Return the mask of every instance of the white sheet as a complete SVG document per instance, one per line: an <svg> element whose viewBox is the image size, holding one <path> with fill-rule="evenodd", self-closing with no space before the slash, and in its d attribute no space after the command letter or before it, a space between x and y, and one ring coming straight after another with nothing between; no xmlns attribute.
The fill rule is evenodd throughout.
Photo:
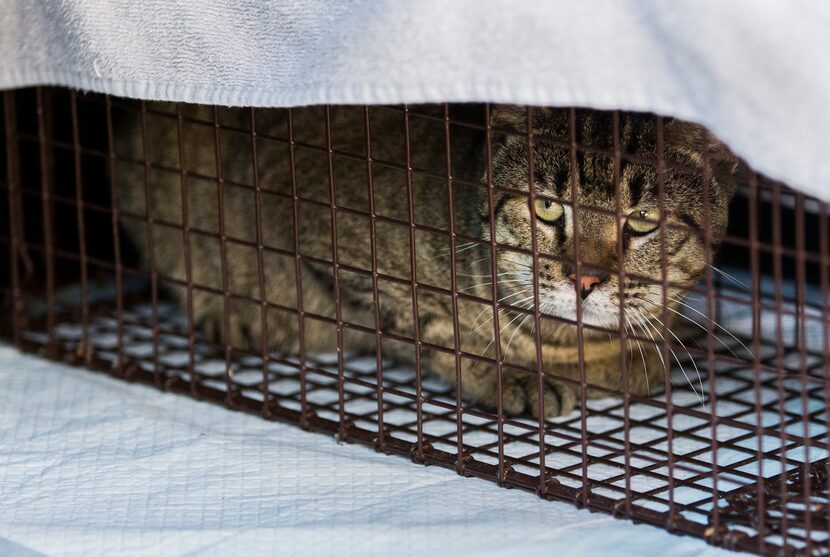
<svg viewBox="0 0 830 557"><path fill-rule="evenodd" d="M299 105L317 103L389 103L431 101L488 101L648 110L698 121L711 128L757 169L830 201L830 112L827 105L830 98L830 3L811 0L602 0L535 0L527 3L510 0L419 0L403 2L392 0L143 0L5 0L0 7L0 89L35 84L58 84L134 97L234 105Z"/></svg>
<svg viewBox="0 0 830 557"><path fill-rule="evenodd" d="M336 444L335 440L211 405L23 355L0 344L0 526L0 553L5 557L32 557L38 555L293 555L350 557L429 555L618 555L729 556L737 554L706 546L705 542L579 510L565 504L543 501L528 493L502 489L488 482L460 477L450 470L419 467L402 458L383 455L359 446Z"/></svg>

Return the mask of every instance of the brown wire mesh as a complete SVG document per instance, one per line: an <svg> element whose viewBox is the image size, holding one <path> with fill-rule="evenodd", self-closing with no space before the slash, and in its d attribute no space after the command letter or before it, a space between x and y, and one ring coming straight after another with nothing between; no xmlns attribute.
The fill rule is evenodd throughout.
<svg viewBox="0 0 830 557"><path fill-rule="evenodd" d="M584 323L580 295L573 321L548 314L540 301L539 272L533 272L533 302L523 307L502 301L494 279L487 296L470 293L456 257L467 244L489 251L490 277L500 275L496 255L504 250L531 257L534 270L558 258L539 251L537 221L531 219L530 249L496 242L495 198L500 192L523 197L532 208L541 195L534 189L534 154L528 158L528 192L504 188L493 176L494 137L507 131L492 127L491 106L459 116L458 106L352 107L364 141L357 153L340 147L332 133L332 107L263 111L136 102L57 89L37 89L3 93L4 153L0 186L0 308L0 337L28 351L277 419L372 447L574 504L704 538L717 545L763 553L826 555L828 551L828 426L830 422L830 303L828 206L746 169L740 171L728 229L718 255L711 250L708 165L703 176L703 234L708 264L702 283L692 289L683 310L705 336L685 343L669 329L626 328L622 285L627 271L620 268L619 326L607 332L620 341L620 389L591 384L586 376L583 334L597 327ZM558 377L577 388L580 411L548 421L507 413L504 406L504 375L521 371L545 384L541 332L547 319L575 326L579 356L577 379ZM445 347L424 338L421 318L412 319L411 335L388 330L384 324L385 288L393 284L406 290L414 317L428 296L441 297L452 316L453 342ZM229 332L232 303L256 306L261 327L254 350L210 339L194 320L194 296L212 294L224 308L221 328ZM465 360L490 364L499 381L495 409L475 404L451 384L432 377L422 357L427 352L445 355L460 384ZM147 201L161 180L178 180L180 214L172 217L149 201L142 213L118 205L119 164L140 169ZM152 231L162 228L182 238L184 277L167 276L154 257L160 235L146 233L148 262L143 268L122 227L131 220ZM600 152L614 161L616 231L622 231L625 217L620 196L621 167L639 160L620 151L620 114L613 113L613 148L601 149L577 142L576 110L568 111L570 138L558 146L568 150L573 168L585 153ZM627 386L634 345L654 345L664 363L663 391L646 397L631 393ZM473 302L491 310L493 351L480 354L465 350L459 306ZM418 280L418 244L425 233L446 238L449 281L444 287ZM471 235L458 224L458 188L479 188L487 202L490 238ZM503 332L515 315L532 324L537 365L520 366L505 357ZM484 178L459 175L453 166L452 139L458 133L478 133L484 147ZM294 269L293 304L276 304L268 299L264 260L277 256ZM310 311L302 280L309 268L328 268L332 289L334 304L331 316ZM344 274L362 277L372 300L372 323L353 322L340 296ZM257 262L257 295L236 294L230 283L228 251L244 247ZM318 209L330 232L330 253L305 253L298 222L308 208ZM376 173L392 170L404 176L398 215L383 214L376 206ZM376 238L399 229L409 245L407 272L400 277L387 269ZM268 244L267 196L291 207L294 236L278 246ZM197 281L189 247L205 238L215 241L218 273L212 285ZM380 117L401 118L403 159L389 158L373 134L373 122ZM169 122L180 138L174 164L160 162L147 126L150 119ZM237 238L225 214L229 194L254 198L249 239ZM359 209L338 202L337 182L342 172L362 172L366 179L367 205ZM341 261L337 242L354 222L365 224L368 259L360 262ZM448 227L438 226L417 208L423 179L447 200ZM439 165L420 159L410 133L413 126L427 126L445 153ZM297 353L275 353L268 341L280 319L298 320ZM215 195L219 214L213 231L189 222L195 195ZM329 353L308 352L305 335L310 321L334 328L337 343ZM660 218L662 276L649 278L663 287L662 322L669 322L667 233L675 224ZM193 164L182 136L195 133L214 147L213 168ZM326 168L327 182L321 193L304 190L301 162L311 156ZM133 156L118 150L117 129L128 119L139 123L141 151ZM262 183L259 172L277 149L290 161L279 185ZM666 197L663 119L655 116L658 154L655 161L661 207ZM249 150L250 169L237 177L223 168L222 149ZM559 199L575 221L602 209L581 203L575 187L571 199ZM388 360L384 345L408 345L415 352L411 365ZM369 335L377 349L368 353L349 353L347 335ZM526 107L525 145L548 141L533 131L534 108ZM578 256L572 263L576 284L592 269ZM264 116L282 122L279 134L257 125ZM613 247L620 261L626 248L619 232ZM182 305L171 302L169 291L183 291ZM545 397L538 397L538 413L544 414Z"/></svg>

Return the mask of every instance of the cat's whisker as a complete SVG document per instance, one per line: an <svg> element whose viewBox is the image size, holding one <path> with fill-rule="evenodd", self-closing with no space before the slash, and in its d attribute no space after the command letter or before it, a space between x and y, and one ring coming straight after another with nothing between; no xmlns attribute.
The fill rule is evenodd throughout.
<svg viewBox="0 0 830 557"><path fill-rule="evenodd" d="M491 315L488 319L466 333L466 336L470 334L492 321L494 316ZM530 298L532 301L533 295L520 299L513 303L521 308L519 304L526 303ZM474 326L476 321L477 322L481 315L492 307L487 306L480 312L473 324ZM509 317L510 313L509 310L505 310L502 308L498 308L499 316L503 310ZM518 294L526 294L528 290L523 290L518 292ZM508 298L505 297L497 301L500 302Z"/></svg>
<svg viewBox="0 0 830 557"><path fill-rule="evenodd" d="M504 271L506 272L501 272L496 275L497 277L506 276L518 275L523 276L529 274L525 271ZM457 276L462 276L472 278L492 278L492 274L479 274L481 275L462 273L456 273Z"/></svg>
<svg viewBox="0 0 830 557"><path fill-rule="evenodd" d="M465 337L471 334L477 330L482 326L486 325L488 323L493 319L492 315L480 325L476 326L478 319L488 310L492 307L488 306L481 310L481 311L476 317L470 329L465 333ZM501 309L498 310L501 311Z"/></svg>
<svg viewBox="0 0 830 557"><path fill-rule="evenodd" d="M488 262L492 259L489 254L487 256L474 260L462 268L465 270L472 269L476 265L483 262ZM521 270L517 270L509 271L511 270L503 271L499 272L499 274L506 272L522 272L527 273L531 268L528 266L519 262L507 258L507 261L515 264L521 268Z"/></svg>
<svg viewBox="0 0 830 557"><path fill-rule="evenodd" d="M652 317L652 320L660 324L680 345L686 352L695 370L701 390L701 398L703 397L704 387L701 374L695 360L691 355L685 345L679 337L657 317ZM705 405L703 405L704 410L705 410ZM703 400L700 401L703 404Z"/></svg>
<svg viewBox="0 0 830 557"><path fill-rule="evenodd" d="M504 354L504 358L508 355L511 343L516 334L521 328L528 319L534 316L530 314L525 317L514 330L508 342Z"/></svg>
<svg viewBox="0 0 830 557"><path fill-rule="evenodd" d="M709 332L707 328L698 322L690 318L686 315L668 306L667 309L682 318L693 324L705 332ZM737 359L740 359L731 347L716 335L714 337L723 347L727 349L732 356ZM662 304L658 304L644 297L643 300L657 307L662 309ZM680 302L673 298L669 298L671 301Z"/></svg>
<svg viewBox="0 0 830 557"><path fill-rule="evenodd" d="M651 393L649 379L648 367L644 353L641 341L637 340L637 344L641 355L642 363L643 361L645 379L647 391L647 395L650 397Z"/></svg>
<svg viewBox="0 0 830 557"><path fill-rule="evenodd" d="M555 332L554 334L554 338L559 336L564 329L565 329L568 324L569 323L562 323L559 327Z"/></svg>
<svg viewBox="0 0 830 557"><path fill-rule="evenodd" d="M462 250L478 244L477 242L469 241L468 242L464 242L457 244L456 245L456 251ZM451 246L450 248L446 248L446 251L451 251Z"/></svg>
<svg viewBox="0 0 830 557"><path fill-rule="evenodd" d="M513 293L509 294L498 299L497 303L502 302L512 297L528 293L527 290L523 289ZM485 306L482 310L477 316L473 323L473 326L477 322L481 315L489 309L491 309L491 306Z"/></svg>
<svg viewBox="0 0 830 557"><path fill-rule="evenodd" d="M474 328L472 328L465 333L465 338L470 335L477 330L488 323L493 320L493 316L491 315L490 317L479 325ZM479 316L485 312L487 308L484 309L479 315ZM478 317L476 320L477 321Z"/></svg>
<svg viewBox="0 0 830 557"><path fill-rule="evenodd" d="M635 315L643 325L640 326L652 340L654 349L660 358L662 366L665 370L666 364L662 352L659 348L655 338L651 333L652 329L659 335L662 340L665 340L663 336L656 327L654 327L651 323L640 316ZM695 395L703 406L703 400L696 390L680 361L673 349L669 345L669 350L692 390Z"/></svg>
<svg viewBox="0 0 830 557"><path fill-rule="evenodd" d="M480 259L475 260L465 267L463 268L466 269L470 269L475 265L478 263L491 260L490 259L489 255L488 257L478 258Z"/></svg>
<svg viewBox="0 0 830 557"><path fill-rule="evenodd" d="M473 329L469 330L465 335L465 337L468 336L477 330L483 327L489 323L494 320L494 315L491 315L490 317L480 324ZM511 314L505 310L504 310L505 317L509 317ZM501 318L503 309L499 308L499 315ZM487 308L486 307L485 312Z"/></svg>
<svg viewBox="0 0 830 557"><path fill-rule="evenodd" d="M511 258L503 257L504 261L509 262L524 268L527 269L532 269L532 263L525 262L516 260Z"/></svg>
<svg viewBox="0 0 830 557"><path fill-rule="evenodd" d="M701 404L705 409L705 404L702 395L698 393L693 383L689 377L679 358L669 344L668 348L690 387L695 395L699 400ZM643 323L654 331L665 343L667 340L656 326L648 319L643 316L639 311L635 310L634 313L635 317L639 317Z"/></svg>
<svg viewBox="0 0 830 557"><path fill-rule="evenodd" d="M566 321L562 321L552 334L548 342L552 342L556 340L560 335L567 327L570 323ZM551 300L547 301L541 301L539 308L539 314L545 314L554 306L554 302ZM532 325L531 331L535 333L535 319ZM547 341L542 340L543 343Z"/></svg>
<svg viewBox="0 0 830 557"><path fill-rule="evenodd" d="M628 342L628 348L629 354L628 359L629 365L630 367L630 363L633 359L633 347L631 342ZM646 377L647 379L647 375L646 373Z"/></svg>
<svg viewBox="0 0 830 557"><path fill-rule="evenodd" d="M476 317L471 327L475 327L475 329L471 329L468 334L479 328L475 326L479 319L487 310L491 309L491 306L486 306ZM502 302L512 297L523 294L527 292L526 290L522 290L505 296L499 299L498 302ZM499 307L499 311L503 310ZM524 298L518 301L521 302Z"/></svg>
<svg viewBox="0 0 830 557"><path fill-rule="evenodd" d="M650 396L651 392L649 383L648 368L640 340L636 340L642 360L643 364L644 375L646 384L647 396L651 397ZM628 329L636 335L636 330L628 317L624 316L626 329ZM629 341L629 348L631 348L631 344Z"/></svg>
<svg viewBox="0 0 830 557"><path fill-rule="evenodd" d="M505 261L515 264L525 269L529 269L532 267L525 263L517 261L513 259L509 258L504 258ZM465 268L469 269L474 265L478 263L486 261L490 261L491 258L488 254L488 256L481 258L475 260L470 263Z"/></svg>
<svg viewBox="0 0 830 557"><path fill-rule="evenodd" d="M456 254L469 250L480 244L477 242L467 242L456 245ZM437 257L447 257L452 253L452 248L450 247L438 251Z"/></svg>
<svg viewBox="0 0 830 557"><path fill-rule="evenodd" d="M732 275L710 264L707 264L708 267L717 272L726 278L746 292L752 294L749 288L747 288L744 284L739 281Z"/></svg>
<svg viewBox="0 0 830 557"><path fill-rule="evenodd" d="M658 349L656 340L649 330L644 327L641 320L636 315L630 314L636 319L632 323L636 324L652 341L652 347L655 351L661 361L661 365L665 370L667 366L661 350Z"/></svg>
<svg viewBox="0 0 830 557"><path fill-rule="evenodd" d="M514 303L518 307L525 308L529 308L533 303L534 296L530 295ZM523 315L520 313L504 326L499 332L499 337L513 323ZM493 338L487 345L481 355L483 356L496 339L495 332ZM528 317L532 317L532 315L528 315L519 325L513 334L522 326ZM504 312L509 316L510 314L509 309ZM522 292L528 292L526 290ZM501 308L499 308L500 312ZM505 351L504 355L506 355ZM509 342L508 347L509 349Z"/></svg>
<svg viewBox="0 0 830 557"><path fill-rule="evenodd" d="M475 288L485 287L493 284L492 280L487 282L477 283L477 284L464 288L458 289L458 292L464 292L470 290L477 289ZM525 279L510 279L508 280L498 280L496 284L506 284L520 282L525 282Z"/></svg>
<svg viewBox="0 0 830 557"><path fill-rule="evenodd" d="M511 321L500 330L497 337L500 337L503 332L513 323L517 320L522 317L522 313L512 318ZM493 344L495 341L496 343L497 336L494 331L493 339L486 345L480 356L484 356L484 355Z"/></svg>
<svg viewBox="0 0 830 557"><path fill-rule="evenodd" d="M719 328L733 339L740 344L742 348L746 351L747 355L751 357L752 353L746 345L730 331L721 325L716 321L712 320L713 325ZM669 299L683 306L708 320L710 318L706 315L678 298L670 297ZM698 323L686 316L685 317L694 323ZM733 351L732 353L734 357L738 358Z"/></svg>
<svg viewBox="0 0 830 557"><path fill-rule="evenodd" d="M515 270L498 271L497 276L512 276L516 275L521 276L529 276L532 271L532 266L515 260L511 258L505 258L506 261L518 266L521 269ZM477 264L486 261L490 261L490 256L488 256L474 260L463 268L465 270L472 269ZM489 273L484 275L475 275L457 271L455 275L476 278L491 278L493 274Z"/></svg>
<svg viewBox="0 0 830 557"><path fill-rule="evenodd" d="M651 328L647 328L644 321L636 315L632 316L636 319L633 323L637 324L642 332L651 339L651 343L646 345L646 350L650 346L661 362L661 367L664 371L668 369L667 363L664 358L662 351L654 336L651 332ZM669 377L670 381L671 377Z"/></svg>

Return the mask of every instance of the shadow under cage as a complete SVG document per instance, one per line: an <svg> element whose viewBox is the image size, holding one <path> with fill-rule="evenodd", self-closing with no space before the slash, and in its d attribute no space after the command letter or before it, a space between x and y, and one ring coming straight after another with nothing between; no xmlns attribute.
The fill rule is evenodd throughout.
<svg viewBox="0 0 830 557"><path fill-rule="evenodd" d="M0 262L0 337L27 351L283 421L473 476L751 552L828 555L828 427L830 423L830 261L828 205L738 165L717 166L712 136L697 126L689 141L703 146L685 159L673 155L679 123L655 115L488 105L440 105L239 109L134 101L45 87L4 93ZM699 195L675 198L681 181ZM653 153L626 148L653 140Z"/></svg>

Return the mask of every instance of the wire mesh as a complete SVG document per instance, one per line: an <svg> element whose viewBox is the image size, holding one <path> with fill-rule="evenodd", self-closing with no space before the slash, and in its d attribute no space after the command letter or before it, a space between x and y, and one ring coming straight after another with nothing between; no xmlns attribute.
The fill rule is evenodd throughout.
<svg viewBox="0 0 830 557"><path fill-rule="evenodd" d="M0 336L24 350L276 419L497 483L706 539L714 544L758 553L828 555L828 428L830 424L830 253L827 205L741 166L735 174L717 172L715 151L701 146L694 157L678 157L671 120L646 114L653 153L630 152L630 113L604 112L605 139L589 134L594 111L475 105L316 107L293 109L236 109L133 101L60 89L40 88L4 93L0 239ZM637 168L654 171L654 214L632 215ZM571 314L550 303L554 273L570 277ZM643 276L627 260L647 241L654 247L655 275ZM682 249L698 245L696 284L678 281ZM632 310L630 284L656 291L648 318ZM701 188L687 219L676 206L676 181ZM554 151L568 161L553 190L540 187ZM590 168L605 168L605 204L589 197ZM718 187L735 187L727 225L719 222ZM591 295L604 288L615 307L598 323ZM606 335L611 357L598 381L593 347ZM547 134L541 127L555 113L565 135ZM472 330L488 330L484 348L469 339ZM505 160L520 163L520 178L505 173ZM541 210L562 211L556 219L533 218ZM518 223L526 230L519 240L505 233ZM715 140L705 130L693 140L704 146ZM515 406L517 384L527 398L519 412ZM635 225L647 228L650 241L630 232ZM604 238L603 257L586 255ZM572 353L569 368L549 363ZM217 319L205 321L201 308L210 306ZM553 237L571 249L551 249ZM509 284L525 280L522 293Z"/></svg>

